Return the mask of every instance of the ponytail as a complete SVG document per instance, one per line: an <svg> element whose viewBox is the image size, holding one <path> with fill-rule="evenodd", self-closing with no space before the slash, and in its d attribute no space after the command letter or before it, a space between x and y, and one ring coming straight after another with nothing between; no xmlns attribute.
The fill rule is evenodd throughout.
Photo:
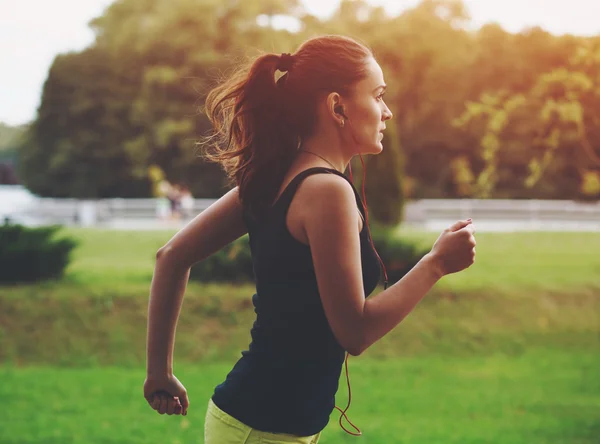
<svg viewBox="0 0 600 444"><path fill-rule="evenodd" d="M226 82L218 86L209 93L206 102L206 113L214 128L214 133L209 139L212 150L205 153L207 159L222 164L230 180L238 186L242 202L248 206L252 213L257 214L268 208L275 198L280 185L294 157L298 143L298 135L286 117L285 94L286 73L276 82L276 71L283 66L289 68L291 55L287 54L281 55L267 54L258 58L248 67L242 68Z"/></svg>

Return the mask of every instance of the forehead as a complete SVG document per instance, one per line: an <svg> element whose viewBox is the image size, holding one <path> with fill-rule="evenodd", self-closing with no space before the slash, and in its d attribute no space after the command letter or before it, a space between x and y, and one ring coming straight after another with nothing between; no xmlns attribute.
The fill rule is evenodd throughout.
<svg viewBox="0 0 600 444"><path fill-rule="evenodd" d="M369 93L373 92L376 88L385 84L383 72L380 66L374 58L369 58L367 61L367 66L366 77L360 81L356 85L356 92L365 92Z"/></svg>

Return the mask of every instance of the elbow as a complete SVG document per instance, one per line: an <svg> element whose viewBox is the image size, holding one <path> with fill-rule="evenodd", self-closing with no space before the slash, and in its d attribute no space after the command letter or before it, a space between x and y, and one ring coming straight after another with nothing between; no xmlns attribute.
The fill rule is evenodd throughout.
<svg viewBox="0 0 600 444"><path fill-rule="evenodd" d="M158 249L156 253L155 258L157 262L161 261L171 252L171 248L168 244Z"/></svg>
<svg viewBox="0 0 600 444"><path fill-rule="evenodd" d="M355 346L351 347L346 348L347 353L354 357L360 356L363 352L365 350L361 347Z"/></svg>
<svg viewBox="0 0 600 444"><path fill-rule="evenodd" d="M333 325L333 332L339 346L351 356L360 356L369 346L367 326L365 324L364 320L357 316L353 316Z"/></svg>
<svg viewBox="0 0 600 444"><path fill-rule="evenodd" d="M181 265L178 263L181 262L175 249L171 245L167 244L157 250L155 258L157 264L168 264L177 266Z"/></svg>
<svg viewBox="0 0 600 444"><path fill-rule="evenodd" d="M347 341L343 344L343 348L352 356L360 356L368 347L363 335L355 336Z"/></svg>
<svg viewBox="0 0 600 444"><path fill-rule="evenodd" d="M155 257L155 266L164 269L172 270L179 273L190 269L193 264L189 263L183 251L169 244L167 244L157 250Z"/></svg>

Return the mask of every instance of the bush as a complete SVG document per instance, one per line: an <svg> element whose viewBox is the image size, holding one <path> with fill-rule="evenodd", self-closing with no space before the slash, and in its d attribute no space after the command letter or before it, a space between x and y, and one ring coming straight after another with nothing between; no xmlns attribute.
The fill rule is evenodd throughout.
<svg viewBox="0 0 600 444"><path fill-rule="evenodd" d="M379 228L372 230L372 236L374 245L386 268L389 286L396 283L415 266L429 250L421 250L415 245L405 240L394 235L392 229Z"/></svg>
<svg viewBox="0 0 600 444"><path fill-rule="evenodd" d="M249 245L247 236L244 236L213 255L207 259L193 266L191 270L190 279L205 282L221 282L244 283L253 282L253 271ZM402 278L427 252L421 251L414 245L393 235L391 229L380 228L372 230L373 240L376 248L386 267L390 286Z"/></svg>
<svg viewBox="0 0 600 444"><path fill-rule="evenodd" d="M249 244L248 241L248 236L243 236L203 261L193 266L190 275L190 279L205 282L226 282L241 283L253 281L253 269Z"/></svg>
<svg viewBox="0 0 600 444"><path fill-rule="evenodd" d="M0 283L7 284L34 282L62 277L66 268L69 264L71 251L77 246L77 242L69 238L55 239L54 236L60 228L59 226L51 226L35 228L30 228L16 224L6 223L0 226Z"/></svg>

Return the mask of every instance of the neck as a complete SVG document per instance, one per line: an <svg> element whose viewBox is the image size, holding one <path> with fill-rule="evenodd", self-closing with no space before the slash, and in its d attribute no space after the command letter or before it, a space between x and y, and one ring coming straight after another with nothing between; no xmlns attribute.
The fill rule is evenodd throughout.
<svg viewBox="0 0 600 444"><path fill-rule="evenodd" d="M346 170L351 158L346 156L339 150L333 149L323 141L313 139L303 142L299 149L299 153L309 153L315 155L323 161L328 164L328 167L333 168L342 173Z"/></svg>

